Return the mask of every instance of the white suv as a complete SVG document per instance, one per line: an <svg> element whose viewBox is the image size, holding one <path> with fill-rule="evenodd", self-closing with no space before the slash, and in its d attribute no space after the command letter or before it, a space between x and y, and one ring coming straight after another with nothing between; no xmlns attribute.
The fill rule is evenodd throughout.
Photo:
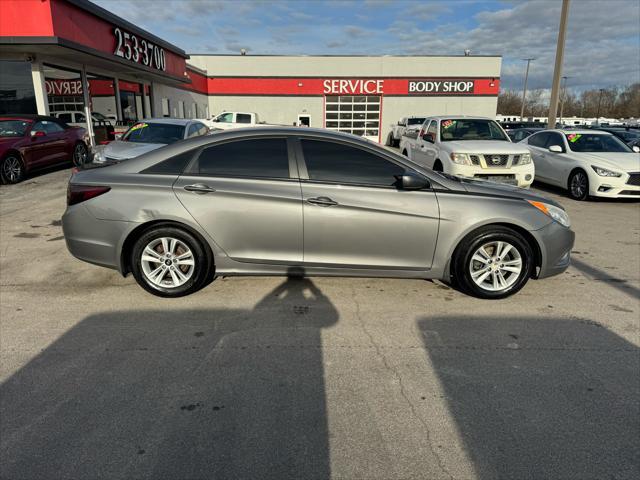
<svg viewBox="0 0 640 480"><path fill-rule="evenodd" d="M535 173L529 150L524 145L512 143L506 133L495 121L488 118L458 116L428 117L419 132L408 132L403 136L399 150L413 161L434 170L458 176L476 178L528 188L533 181Z"/></svg>

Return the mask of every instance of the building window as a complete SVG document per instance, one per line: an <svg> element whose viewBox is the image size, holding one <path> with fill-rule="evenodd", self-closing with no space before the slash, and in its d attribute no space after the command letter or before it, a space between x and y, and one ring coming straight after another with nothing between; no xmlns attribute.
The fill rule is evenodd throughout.
<svg viewBox="0 0 640 480"><path fill-rule="evenodd" d="M178 118L185 118L185 110L184 101L179 101L178 104Z"/></svg>
<svg viewBox="0 0 640 480"><path fill-rule="evenodd" d="M0 60L0 103L0 114L36 114L37 110L31 70L31 65L29 62Z"/></svg>
<svg viewBox="0 0 640 480"><path fill-rule="evenodd" d="M197 103L193 102L192 105L191 118L198 118L197 105Z"/></svg>
<svg viewBox="0 0 640 480"><path fill-rule="evenodd" d="M162 116L165 117L169 117L170 115L170 106L169 99L167 98L162 98Z"/></svg>
<svg viewBox="0 0 640 480"><path fill-rule="evenodd" d="M325 125L327 129L348 133L372 139L377 141L379 137L380 117L380 96L327 96L325 99Z"/></svg>
<svg viewBox="0 0 640 480"><path fill-rule="evenodd" d="M45 83L50 115L56 117L63 113L72 114L84 112L84 101L83 90L80 72L61 68L44 64L43 69L45 79Z"/></svg>

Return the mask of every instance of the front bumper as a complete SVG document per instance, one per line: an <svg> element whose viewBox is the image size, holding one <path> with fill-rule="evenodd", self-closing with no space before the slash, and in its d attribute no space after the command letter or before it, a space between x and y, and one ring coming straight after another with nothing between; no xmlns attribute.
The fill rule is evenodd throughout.
<svg viewBox="0 0 640 480"><path fill-rule="evenodd" d="M498 183L505 183L517 186L523 188L528 188L532 184L535 174L535 168L532 162L530 164L508 167L493 167L483 168L482 166L472 165L473 166L454 164L451 165L451 172L446 172L457 176L494 181Z"/></svg>
<svg viewBox="0 0 640 480"><path fill-rule="evenodd" d="M631 198L640 199L640 186L627 184L630 175L624 175L621 177L602 177L595 174L590 175L590 196L609 198Z"/></svg>
<svg viewBox="0 0 640 480"><path fill-rule="evenodd" d="M546 226L538 230L530 232L534 235L540 248L541 258L541 263L537 278L544 278L556 275L562 273L569 267L571 251L574 245L575 239L575 233L570 229L565 227L554 221Z"/></svg>

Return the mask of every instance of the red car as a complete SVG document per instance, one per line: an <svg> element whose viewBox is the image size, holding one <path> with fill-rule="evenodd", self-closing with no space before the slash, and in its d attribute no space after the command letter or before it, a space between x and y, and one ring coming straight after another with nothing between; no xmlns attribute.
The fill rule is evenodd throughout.
<svg viewBox="0 0 640 480"><path fill-rule="evenodd" d="M83 165L87 157L88 149L84 139L86 132L84 128L70 126L56 118L36 115L1 115L0 120L0 178L3 183L18 183L31 171L58 164L71 161L77 166Z"/></svg>

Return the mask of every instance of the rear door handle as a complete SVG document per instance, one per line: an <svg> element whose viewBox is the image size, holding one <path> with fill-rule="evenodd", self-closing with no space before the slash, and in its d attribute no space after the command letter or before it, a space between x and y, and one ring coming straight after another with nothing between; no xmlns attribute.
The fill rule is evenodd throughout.
<svg viewBox="0 0 640 480"><path fill-rule="evenodd" d="M328 207L326 206L334 206L339 204L328 197L316 197L314 198L310 198L306 200L309 204Z"/></svg>
<svg viewBox="0 0 640 480"><path fill-rule="evenodd" d="M197 184L183 186L184 190L197 193L199 194L203 194L215 192L215 189L204 184L199 183Z"/></svg>

